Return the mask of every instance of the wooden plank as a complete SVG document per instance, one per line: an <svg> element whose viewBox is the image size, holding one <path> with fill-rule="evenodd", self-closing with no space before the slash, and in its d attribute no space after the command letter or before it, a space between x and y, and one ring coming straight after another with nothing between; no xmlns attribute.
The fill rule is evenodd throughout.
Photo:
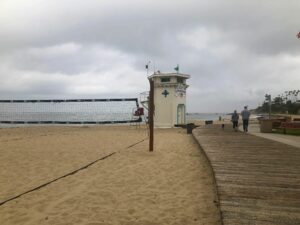
<svg viewBox="0 0 300 225"><path fill-rule="evenodd" d="M251 220L255 223L252 224L257 224L257 222L264 224L263 222L266 222L278 225L298 225L300 219L299 214L295 213L288 213L275 211L275 212L269 210L257 209L244 208L240 207L232 208L227 207L222 213L222 218L225 219L238 218L242 219Z"/></svg>
<svg viewBox="0 0 300 225"><path fill-rule="evenodd" d="M258 185L257 186L251 185L238 185L234 184L234 185L230 184L218 183L218 193L222 196L232 196L248 198L257 199L270 199L274 198L283 197L285 200L296 199L300 196L300 189L287 188L283 188L273 187L273 185L264 186Z"/></svg>
<svg viewBox="0 0 300 225"><path fill-rule="evenodd" d="M237 196L226 199L222 199L220 202L220 206L228 208L232 207L236 207L240 208L244 207L246 208L261 209L268 210L273 212L278 211L286 213L284 214L293 213L299 215L300 215L300 209L299 211L300 204L297 200L292 200L288 202L284 199L285 200L277 199L265 199L265 200L250 198L235 197ZM283 207L286 210L282 211Z"/></svg>

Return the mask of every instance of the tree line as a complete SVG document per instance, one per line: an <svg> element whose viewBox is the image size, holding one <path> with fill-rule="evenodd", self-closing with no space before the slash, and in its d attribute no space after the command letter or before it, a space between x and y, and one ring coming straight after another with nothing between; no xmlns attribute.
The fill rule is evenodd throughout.
<svg viewBox="0 0 300 225"><path fill-rule="evenodd" d="M272 99L271 99L269 94L265 96L266 98L262 105L258 107L255 109L256 113L269 113L270 108L271 109L271 113L283 113L296 114L300 114L300 90L292 90L290 91L286 91Z"/></svg>

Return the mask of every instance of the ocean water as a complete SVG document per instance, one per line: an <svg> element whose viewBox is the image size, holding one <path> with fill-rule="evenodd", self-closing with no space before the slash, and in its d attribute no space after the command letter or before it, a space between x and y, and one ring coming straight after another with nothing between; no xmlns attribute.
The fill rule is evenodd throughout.
<svg viewBox="0 0 300 225"><path fill-rule="evenodd" d="M99 113L93 112L43 112L26 112L28 113L21 112L17 112L11 113L12 112L0 115L0 121L11 121L9 120L18 121L102 121L133 120L139 117L134 117L132 113L117 112L113 113L109 112L97 112ZM203 121L210 120L219 120L219 117L224 118L230 118L230 115L222 113L187 113L186 115L187 123L197 120ZM8 124L0 123L0 127L4 128L5 127L11 127L30 126L34 126L37 124ZM142 117L144 122L145 117Z"/></svg>
<svg viewBox="0 0 300 225"><path fill-rule="evenodd" d="M203 121L210 120L219 120L219 118L223 119L226 118L227 120L231 116L225 113L187 113L186 118L187 118L187 122L192 121L199 120Z"/></svg>
<svg viewBox="0 0 300 225"><path fill-rule="evenodd" d="M126 121L135 120L139 117L134 116L134 112L137 108L136 103L132 101L130 102L80 102L64 103L66 102L58 103L0 103L0 121L17 121L15 122L28 121L34 122L43 121L49 121L64 122L79 122L86 121L90 122L117 121ZM199 120L205 121L206 120L217 120L220 118L230 118L230 116L225 113L186 113L187 123L192 121ZM14 124L0 123L0 127L22 126L22 124ZM143 121L146 117L142 117Z"/></svg>

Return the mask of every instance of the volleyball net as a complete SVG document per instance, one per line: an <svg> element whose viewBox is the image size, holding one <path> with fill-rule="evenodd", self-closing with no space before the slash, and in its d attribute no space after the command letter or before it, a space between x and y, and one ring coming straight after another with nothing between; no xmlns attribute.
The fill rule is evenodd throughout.
<svg viewBox="0 0 300 225"><path fill-rule="evenodd" d="M141 122L142 120L141 115L136 113L139 108L138 98L112 98L110 99L69 99L61 100L63 99L43 100L0 100L0 123L9 124L107 124L122 123Z"/></svg>

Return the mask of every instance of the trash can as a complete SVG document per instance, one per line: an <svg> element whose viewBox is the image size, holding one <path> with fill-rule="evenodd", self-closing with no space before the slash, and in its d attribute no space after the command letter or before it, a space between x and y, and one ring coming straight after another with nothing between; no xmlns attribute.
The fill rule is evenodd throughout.
<svg viewBox="0 0 300 225"><path fill-rule="evenodd" d="M272 129L273 123L274 120L270 119L262 119L260 122L260 132L263 133L272 133Z"/></svg>
<svg viewBox="0 0 300 225"><path fill-rule="evenodd" d="M191 123L187 124L187 134L192 134L192 130L193 130L195 126L194 123Z"/></svg>
<svg viewBox="0 0 300 225"><path fill-rule="evenodd" d="M213 120L206 120L205 123L206 125L211 124L213 124Z"/></svg>

